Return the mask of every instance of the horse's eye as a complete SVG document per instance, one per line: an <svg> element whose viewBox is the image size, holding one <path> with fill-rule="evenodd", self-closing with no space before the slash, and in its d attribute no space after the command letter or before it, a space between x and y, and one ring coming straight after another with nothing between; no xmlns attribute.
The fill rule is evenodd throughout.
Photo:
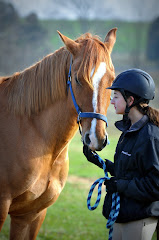
<svg viewBox="0 0 159 240"><path fill-rule="evenodd" d="M81 85L80 81L78 79L76 75L75 79L76 83L80 85Z"/></svg>

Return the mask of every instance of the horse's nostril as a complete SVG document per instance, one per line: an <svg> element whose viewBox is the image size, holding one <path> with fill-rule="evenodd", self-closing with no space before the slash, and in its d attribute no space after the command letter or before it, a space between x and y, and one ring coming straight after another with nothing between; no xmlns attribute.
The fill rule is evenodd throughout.
<svg viewBox="0 0 159 240"><path fill-rule="evenodd" d="M108 141L107 134L103 143L103 147L105 147L107 145Z"/></svg>
<svg viewBox="0 0 159 240"><path fill-rule="evenodd" d="M85 135L85 144L88 145L89 145L91 141L90 142L89 133L88 133L86 134Z"/></svg>

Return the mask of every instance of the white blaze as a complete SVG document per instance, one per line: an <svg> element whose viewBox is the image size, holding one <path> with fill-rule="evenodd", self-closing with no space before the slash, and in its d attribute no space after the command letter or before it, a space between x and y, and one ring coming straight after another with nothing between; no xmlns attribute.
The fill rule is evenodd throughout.
<svg viewBox="0 0 159 240"><path fill-rule="evenodd" d="M97 108L98 92L99 85L102 78L106 72L106 64L105 62L101 62L95 74L94 73L93 82L93 86L94 88L92 102L94 112L96 113ZM91 146L97 148L98 146L98 144L96 136L96 127L97 119L94 118L91 123L90 134L89 138L90 138L91 143L90 144L90 148ZM91 75L93 75L94 71L94 69L93 68Z"/></svg>

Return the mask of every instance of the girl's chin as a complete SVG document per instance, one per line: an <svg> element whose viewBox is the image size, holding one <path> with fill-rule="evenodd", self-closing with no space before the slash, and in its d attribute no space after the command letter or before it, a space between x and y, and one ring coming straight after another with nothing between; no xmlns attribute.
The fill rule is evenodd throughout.
<svg viewBox="0 0 159 240"><path fill-rule="evenodd" d="M120 112L116 110L115 111L116 114L124 115L124 113L122 112Z"/></svg>

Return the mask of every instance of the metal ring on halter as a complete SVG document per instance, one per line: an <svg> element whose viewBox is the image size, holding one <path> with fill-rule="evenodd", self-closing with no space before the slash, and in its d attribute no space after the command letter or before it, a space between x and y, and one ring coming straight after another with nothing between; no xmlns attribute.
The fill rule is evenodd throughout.
<svg viewBox="0 0 159 240"><path fill-rule="evenodd" d="M78 125L79 124L81 120L80 114L82 113L80 111L78 114L77 121Z"/></svg>

